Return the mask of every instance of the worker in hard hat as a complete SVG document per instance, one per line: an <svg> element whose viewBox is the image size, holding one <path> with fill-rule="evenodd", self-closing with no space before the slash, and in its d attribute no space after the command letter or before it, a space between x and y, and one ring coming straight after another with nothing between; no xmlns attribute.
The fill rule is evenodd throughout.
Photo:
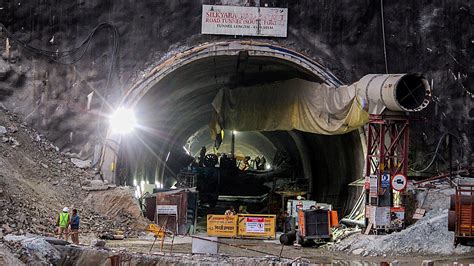
<svg viewBox="0 0 474 266"><path fill-rule="evenodd" d="M58 238L60 239L63 237L67 242L68 234L68 228L70 223L69 214L69 209L68 207L64 207L62 211L59 215L57 220L58 234Z"/></svg>

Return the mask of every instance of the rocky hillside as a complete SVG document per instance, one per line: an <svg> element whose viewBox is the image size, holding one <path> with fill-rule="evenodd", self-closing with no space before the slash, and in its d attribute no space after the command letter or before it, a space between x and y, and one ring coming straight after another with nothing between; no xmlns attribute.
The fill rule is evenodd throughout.
<svg viewBox="0 0 474 266"><path fill-rule="evenodd" d="M81 229L82 233L92 233L97 235L118 228L128 234L135 234L144 229L145 224L137 204L128 188L116 188L96 180L92 170L80 169L55 146L48 141L40 134L29 128L19 120L18 116L0 108L0 241L5 234L19 234L32 233L44 235L50 235L54 233L57 215L63 207L77 208L82 220ZM106 209L114 209L114 213L106 213Z"/></svg>

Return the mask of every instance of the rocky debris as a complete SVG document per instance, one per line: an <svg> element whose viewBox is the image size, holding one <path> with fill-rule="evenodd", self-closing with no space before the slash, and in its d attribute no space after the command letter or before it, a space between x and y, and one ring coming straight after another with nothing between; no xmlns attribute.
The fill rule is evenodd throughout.
<svg viewBox="0 0 474 266"><path fill-rule="evenodd" d="M136 235L142 231L132 230L134 222L131 215L107 216L93 209L95 205L100 205L107 209L104 204L110 204L114 202L83 202L89 193L81 189L81 184L89 182L94 178L94 172L78 168L63 154L42 135L21 122L18 116L6 110L0 110L0 124L9 131L2 136L8 139L6 143L0 142L0 234L23 234L30 233L49 236L55 234L57 216L63 207L77 208L81 217L81 232L85 234L89 233L100 234L112 229L121 229L127 237ZM113 186L100 182L110 190ZM23 144L18 147L19 141ZM132 202L137 200L129 198Z"/></svg>
<svg viewBox="0 0 474 266"><path fill-rule="evenodd" d="M91 246L94 247L105 247L106 243L106 241L97 239L95 239L91 242Z"/></svg>
<svg viewBox="0 0 474 266"><path fill-rule="evenodd" d="M3 126L0 126L0 135L3 135L7 133L7 129Z"/></svg>
<svg viewBox="0 0 474 266"><path fill-rule="evenodd" d="M380 256L386 254L394 255L401 254L447 255L452 254L472 254L474 247L462 246L454 247L453 242L454 233L447 230L447 210L440 210L436 211L430 211L425 217L415 224L409 227L404 230L387 235L378 235L380 236L358 234L348 238L335 245L336 250L347 251L355 255L371 254Z"/></svg>
<svg viewBox="0 0 474 266"><path fill-rule="evenodd" d="M16 254L12 253L9 248L8 248L3 244L0 243L0 265L24 265L24 263L17 258Z"/></svg>
<svg viewBox="0 0 474 266"><path fill-rule="evenodd" d="M76 158L70 158L71 162L77 167L83 169L87 169L91 167L91 161L89 160L83 160Z"/></svg>
<svg viewBox="0 0 474 266"><path fill-rule="evenodd" d="M96 191L90 192L84 200L84 204L92 204L95 202L101 202L101 204L95 204L95 210L103 215L111 218L114 217L129 227L139 230L143 230L147 224L142 214L137 201L133 197L133 189L126 187L118 187L111 190L95 192Z"/></svg>
<svg viewBox="0 0 474 266"><path fill-rule="evenodd" d="M24 262L28 264L33 262L37 265L107 265L111 264L111 257L125 261L132 265L167 265L169 264L196 265L289 265L293 261L283 258L280 259L276 256L240 257L221 254L216 255L194 254L185 254L177 253L171 254L157 253L147 254L132 252L128 252L124 250L111 250L105 246L106 242L102 240L93 240L91 246L53 245L48 243L47 239L40 236L30 235L28 236L8 236L8 245L10 250L15 250L16 254L14 256L20 258ZM308 260L299 258L296 262L304 264L309 264ZM7 249L6 253L11 253Z"/></svg>
<svg viewBox="0 0 474 266"><path fill-rule="evenodd" d="M27 257L33 258L38 261L52 261L60 259L61 255L59 251L51 244L47 242L45 238L35 235L18 236L12 235L8 235L3 239L8 242L15 242L16 244L20 244Z"/></svg>
<svg viewBox="0 0 474 266"><path fill-rule="evenodd" d="M355 234L348 237L333 245L331 249L339 251L345 251L354 255L365 256L369 255L376 256L408 254L435 255L468 254L474 253L474 247L464 246L459 245L455 248L453 244L454 238L454 233L448 231L447 227L449 203L449 195L455 191L450 188L441 189L426 191L421 191L418 197L427 199L423 201L423 208L429 209L425 216L414 224L401 231L385 235L373 235Z"/></svg>
<svg viewBox="0 0 474 266"><path fill-rule="evenodd" d="M101 180L92 180L89 182L90 186L94 187L98 187L102 186L107 185L107 182L105 182Z"/></svg>
<svg viewBox="0 0 474 266"><path fill-rule="evenodd" d="M97 191L106 190L110 188L114 188L118 186L112 184L108 184L105 180L105 182L100 180L87 180L83 182L82 183L82 189L86 191Z"/></svg>
<svg viewBox="0 0 474 266"><path fill-rule="evenodd" d="M12 125L8 127L8 131L11 133L16 133L18 131L18 127L17 127L13 125Z"/></svg>

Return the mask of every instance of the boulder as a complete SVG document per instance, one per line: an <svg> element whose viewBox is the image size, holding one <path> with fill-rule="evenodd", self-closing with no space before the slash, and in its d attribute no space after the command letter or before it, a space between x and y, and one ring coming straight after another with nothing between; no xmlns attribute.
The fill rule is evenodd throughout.
<svg viewBox="0 0 474 266"><path fill-rule="evenodd" d="M83 160L75 158L70 158L71 162L77 167L82 169L86 169L91 167L91 161L89 160Z"/></svg>

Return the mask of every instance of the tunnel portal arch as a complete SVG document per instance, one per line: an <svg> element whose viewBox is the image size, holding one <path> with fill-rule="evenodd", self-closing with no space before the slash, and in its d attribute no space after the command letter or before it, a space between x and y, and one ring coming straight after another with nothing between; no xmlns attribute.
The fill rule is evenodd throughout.
<svg viewBox="0 0 474 266"><path fill-rule="evenodd" d="M303 74L312 78L316 81L339 87L342 83L324 66L293 50L272 44L260 42L240 41L224 42L208 43L177 53L163 61L149 71L132 87L127 91L121 101L121 105L132 108L140 108L140 104L157 90L157 86L171 76L180 71L205 60L230 57L239 59L243 56L254 58L262 58L271 62L277 61L282 64L287 64ZM341 137L323 136L301 132L286 132L288 139L281 143L293 143L300 159L299 166L302 170L301 174L310 180L310 190L315 193L319 192L326 193L324 187L333 183L339 186L347 184L347 180L339 181L334 178L338 173L331 174L331 168L335 168L326 156L336 156L333 152L350 153L352 154L343 158L354 160L350 173L355 176L345 177L351 180L362 177L363 153L365 140L360 132L352 132ZM106 179L117 184L117 171L120 167L121 161L116 151L123 148L123 140L109 132L107 137L116 147L105 146L102 155L102 171ZM155 179L164 175L166 163L170 153L171 147L161 145L160 148L149 148L149 154L157 157L156 168L141 171L139 175L155 175ZM316 168L320 169L323 164L327 164L318 177ZM281 139L282 132L268 138ZM324 148L326 140L335 143ZM329 198L333 196L339 191L327 193ZM153 164L147 157L144 164ZM319 143L319 148L314 149L315 143ZM314 181L323 177L324 182ZM305 142L315 142L310 145L305 145ZM315 151L322 154L315 155ZM188 74L193 72L183 72ZM313 184L315 182L321 185Z"/></svg>

